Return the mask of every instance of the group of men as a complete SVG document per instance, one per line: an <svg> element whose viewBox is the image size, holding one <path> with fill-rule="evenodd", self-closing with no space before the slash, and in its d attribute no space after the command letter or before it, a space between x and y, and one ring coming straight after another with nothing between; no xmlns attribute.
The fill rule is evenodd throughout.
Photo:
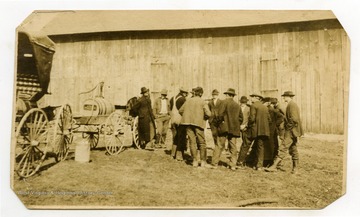
<svg viewBox="0 0 360 217"><path fill-rule="evenodd" d="M228 165L231 170L239 169L250 166L259 171L273 172L281 169L282 161L288 152L292 158L293 165L292 174L297 172L299 156L297 148L298 137L303 135L301 124L299 108L293 100L295 94L291 91L286 91L281 95L287 105L285 109L280 108L277 98L264 97L256 93L250 95L250 102L245 95L240 98L240 104L235 101L236 92L232 87L224 92L225 99L219 99L219 91L215 89L212 92L212 98L209 102L201 98L204 92L202 87L193 88L191 92L192 96L188 98L188 90L180 88L179 93L170 99L167 98L167 90L161 90L161 97L157 98L152 106L148 88L143 87L140 91L142 95L132 108L132 112L139 117L138 129L140 146L145 149L160 148L165 148L166 134L170 125L173 137L171 149L171 157L179 161L183 161L185 149L189 148L193 167L204 167L214 169L218 166L227 141L230 156ZM205 136L206 120L209 124L215 145L210 163L207 163L207 149ZM242 142L239 152L237 146L237 140L241 136Z"/></svg>

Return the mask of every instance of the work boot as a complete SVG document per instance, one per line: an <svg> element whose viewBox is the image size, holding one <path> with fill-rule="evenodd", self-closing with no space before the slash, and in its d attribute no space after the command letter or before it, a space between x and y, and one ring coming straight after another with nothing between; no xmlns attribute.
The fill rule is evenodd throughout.
<svg viewBox="0 0 360 217"><path fill-rule="evenodd" d="M280 171L285 172L286 170L285 171L283 161L280 161L277 166L277 170Z"/></svg>
<svg viewBox="0 0 360 217"><path fill-rule="evenodd" d="M177 145L172 145L171 154L171 156L174 160L176 157L176 155Z"/></svg>
<svg viewBox="0 0 360 217"><path fill-rule="evenodd" d="M245 169L245 166L243 162L238 162L235 167L237 168L235 169Z"/></svg>
<svg viewBox="0 0 360 217"><path fill-rule="evenodd" d="M293 160L293 167L291 173L293 174L297 174L298 170L297 166L298 168L298 160Z"/></svg>
<svg viewBox="0 0 360 217"><path fill-rule="evenodd" d="M184 153L183 151L177 150L176 153L176 160L179 161L183 161L183 157Z"/></svg>
<svg viewBox="0 0 360 217"><path fill-rule="evenodd" d="M281 159L279 158L275 158L274 162L270 167L266 168L263 169L267 172L276 172L277 170L277 165L280 163Z"/></svg>
<svg viewBox="0 0 360 217"><path fill-rule="evenodd" d="M154 146L153 141L149 141L145 146L145 150L154 151Z"/></svg>
<svg viewBox="0 0 360 217"><path fill-rule="evenodd" d="M194 167L198 167L199 165L198 161L195 159L194 159L192 163L193 168Z"/></svg>
<svg viewBox="0 0 360 217"><path fill-rule="evenodd" d="M155 139L155 144L158 144L159 143L161 138L160 134L156 134Z"/></svg>
<svg viewBox="0 0 360 217"><path fill-rule="evenodd" d="M200 166L204 168L206 165L206 161L201 161Z"/></svg>

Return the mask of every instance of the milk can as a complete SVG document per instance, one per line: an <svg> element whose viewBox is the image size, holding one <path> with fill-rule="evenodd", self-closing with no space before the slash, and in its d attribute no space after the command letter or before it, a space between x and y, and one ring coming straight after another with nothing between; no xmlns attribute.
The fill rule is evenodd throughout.
<svg viewBox="0 0 360 217"><path fill-rule="evenodd" d="M86 140L82 140L76 144L75 153L75 161L79 162L88 163L90 160L90 145L88 141Z"/></svg>

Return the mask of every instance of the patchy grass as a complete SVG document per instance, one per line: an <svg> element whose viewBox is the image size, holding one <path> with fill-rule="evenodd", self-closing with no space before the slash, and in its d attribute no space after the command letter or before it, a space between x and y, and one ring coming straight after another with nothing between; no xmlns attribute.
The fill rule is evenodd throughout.
<svg viewBox="0 0 360 217"><path fill-rule="evenodd" d="M248 207L275 208L302 208L306 209L323 208L341 196L344 191L343 175L344 159L344 144L342 140L331 140L311 137L303 138L299 144L300 162L299 174L290 175L291 165L290 158L285 159L285 172L268 173L256 171L250 168L242 170L232 171L225 167L221 167L215 170L192 167L189 160L180 163L170 158L168 150L145 151L130 148L115 156L105 155L105 150L101 148L91 151L91 163L81 163L74 161L74 154L70 153L68 160L54 164L54 160L50 158L46 161L41 171L34 176L26 179L20 179L15 174L14 185L14 190L27 207L32 208L171 208L201 208L205 207L220 208L235 208L241 200L256 198L269 198L278 199L278 203L263 203L255 204ZM222 161L227 162L226 155L222 154ZM208 148L208 156L212 156L212 150ZM170 138L167 142L170 150ZM207 134L207 141L212 141ZM207 146L212 147L212 142Z"/></svg>

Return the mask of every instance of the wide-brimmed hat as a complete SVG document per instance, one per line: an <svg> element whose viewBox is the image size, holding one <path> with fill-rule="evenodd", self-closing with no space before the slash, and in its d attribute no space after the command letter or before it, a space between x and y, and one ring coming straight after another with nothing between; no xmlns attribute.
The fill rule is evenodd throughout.
<svg viewBox="0 0 360 217"><path fill-rule="evenodd" d="M203 88L201 87L197 87L193 89L194 91L194 93L203 94Z"/></svg>
<svg viewBox="0 0 360 217"><path fill-rule="evenodd" d="M227 94L235 96L236 95L235 90L236 89L231 88L227 88L229 89L225 92L223 93L226 94Z"/></svg>
<svg viewBox="0 0 360 217"><path fill-rule="evenodd" d="M181 92L188 93L188 90L184 89L186 88L180 87L179 90Z"/></svg>
<svg viewBox="0 0 360 217"><path fill-rule="evenodd" d="M260 94L256 93L254 93L248 96L253 97L258 97L262 99L263 98Z"/></svg>
<svg viewBox="0 0 360 217"><path fill-rule="evenodd" d="M212 92L212 95L219 95L219 91L216 89L215 88Z"/></svg>
<svg viewBox="0 0 360 217"><path fill-rule="evenodd" d="M265 97L261 100L264 102L270 102L271 98L269 97Z"/></svg>
<svg viewBox="0 0 360 217"><path fill-rule="evenodd" d="M149 89L145 87L142 87L141 90L141 94L143 94L149 91Z"/></svg>
<svg viewBox="0 0 360 217"><path fill-rule="evenodd" d="M241 96L240 101L240 103L247 103L248 101L247 97L245 96Z"/></svg>
<svg viewBox="0 0 360 217"><path fill-rule="evenodd" d="M270 104L277 104L278 103L278 99L276 98L271 98L270 102L272 103Z"/></svg>
<svg viewBox="0 0 360 217"><path fill-rule="evenodd" d="M286 91L280 96L288 96L292 97L296 95L291 91Z"/></svg>
<svg viewBox="0 0 360 217"><path fill-rule="evenodd" d="M167 95L168 91L166 89L162 89L160 93L162 95Z"/></svg>

